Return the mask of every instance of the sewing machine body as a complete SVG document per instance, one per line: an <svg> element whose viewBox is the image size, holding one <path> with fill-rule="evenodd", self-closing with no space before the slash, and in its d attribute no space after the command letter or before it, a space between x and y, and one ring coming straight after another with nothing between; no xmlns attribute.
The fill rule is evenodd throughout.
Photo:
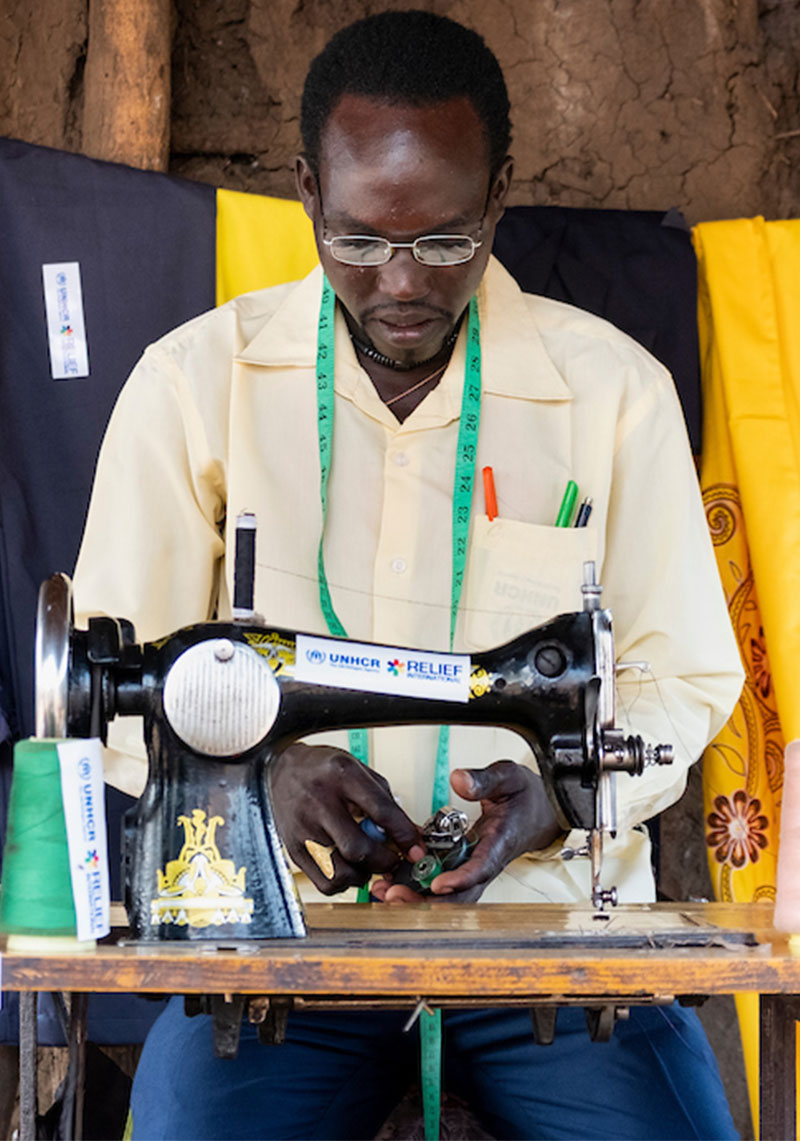
<svg viewBox="0 0 800 1141"><path fill-rule="evenodd" d="M126 818L124 843L126 902L133 937L143 941L215 939L227 941L303 935L306 929L273 819L267 777L269 761L297 738L326 730L413 723L498 725L519 733L532 747L551 801L564 828L584 828L592 838L594 902L599 909L614 899L599 883L603 830L613 830L613 772L641 772L647 756L640 738L624 737L614 726L614 658L611 614L601 608L592 572L584 589L586 610L560 616L495 649L472 655L436 655L439 669L452 674L468 669L458 698L401 694L379 679L380 692L307 680L298 648L304 635L251 620L199 623L140 647L128 622L105 618L91 619L87 631L72 629L68 579L58 575L43 583L37 637L37 691L43 735L105 736L107 723L117 715L143 715L150 771L144 793ZM669 747L661 747L649 759L668 764ZM423 652L390 647L409 661ZM374 646L376 667L386 658L386 647ZM356 644L331 639L343 652Z"/></svg>

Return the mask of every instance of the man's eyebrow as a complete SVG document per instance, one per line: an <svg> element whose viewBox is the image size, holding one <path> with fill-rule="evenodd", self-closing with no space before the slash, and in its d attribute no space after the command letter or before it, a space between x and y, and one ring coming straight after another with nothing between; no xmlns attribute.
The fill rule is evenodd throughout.
<svg viewBox="0 0 800 1141"><path fill-rule="evenodd" d="M372 236L386 236L380 231L370 225L344 212L332 215L326 219L329 225L337 230L342 234L360 234ZM473 229L477 227L478 221L470 221L465 215L461 214L451 218L440 224L434 229L428 229L413 236L420 237L430 234L439 234L460 233L467 227Z"/></svg>

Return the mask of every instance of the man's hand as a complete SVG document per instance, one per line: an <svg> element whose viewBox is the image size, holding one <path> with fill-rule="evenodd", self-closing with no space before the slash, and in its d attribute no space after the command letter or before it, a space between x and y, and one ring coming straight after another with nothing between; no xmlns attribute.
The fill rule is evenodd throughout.
<svg viewBox="0 0 800 1141"><path fill-rule="evenodd" d="M298 743L287 748L271 765L270 788L276 826L290 856L322 893L331 896L351 886L365 884L373 874L389 872L399 861L398 851L415 860L424 854L420 831L395 802L385 778L373 772L348 753L328 746L310 746ZM307 840L326 849L331 849L332 876L326 876L305 845ZM386 831L386 844L369 838L355 819L367 816Z"/></svg>
<svg viewBox="0 0 800 1141"><path fill-rule="evenodd" d="M456 769L451 774L450 782L453 789L462 799L481 802L482 813L472 831L478 836L478 841L466 862L456 869L442 873L431 884L431 894L459 902L475 902L487 886L512 860L524 853L547 847L556 839L561 830L540 777L524 766L508 760L500 760L483 769ZM388 877L373 884L372 891L375 897L389 903L419 901L419 895L405 885L393 885Z"/></svg>

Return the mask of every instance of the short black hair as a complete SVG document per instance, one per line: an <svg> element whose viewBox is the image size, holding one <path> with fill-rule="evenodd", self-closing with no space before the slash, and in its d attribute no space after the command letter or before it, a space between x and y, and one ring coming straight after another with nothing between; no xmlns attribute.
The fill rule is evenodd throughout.
<svg viewBox="0 0 800 1141"><path fill-rule="evenodd" d="M480 35L453 20L422 10L386 11L361 19L339 31L312 62L304 86L301 109L301 132L305 155L314 174L319 177L321 137L331 112L344 94L364 95L396 103L424 106L466 95L472 102L482 122L486 138L492 179L508 153L511 135L508 93L499 63Z"/></svg>

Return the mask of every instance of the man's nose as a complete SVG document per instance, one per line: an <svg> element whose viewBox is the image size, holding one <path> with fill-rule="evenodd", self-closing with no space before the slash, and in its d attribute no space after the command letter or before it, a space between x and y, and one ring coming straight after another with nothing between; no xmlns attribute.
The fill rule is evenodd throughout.
<svg viewBox="0 0 800 1141"><path fill-rule="evenodd" d="M387 263L379 268L379 285L380 291L398 301L408 302L423 299L430 291L430 269L416 260L411 249L396 249Z"/></svg>

